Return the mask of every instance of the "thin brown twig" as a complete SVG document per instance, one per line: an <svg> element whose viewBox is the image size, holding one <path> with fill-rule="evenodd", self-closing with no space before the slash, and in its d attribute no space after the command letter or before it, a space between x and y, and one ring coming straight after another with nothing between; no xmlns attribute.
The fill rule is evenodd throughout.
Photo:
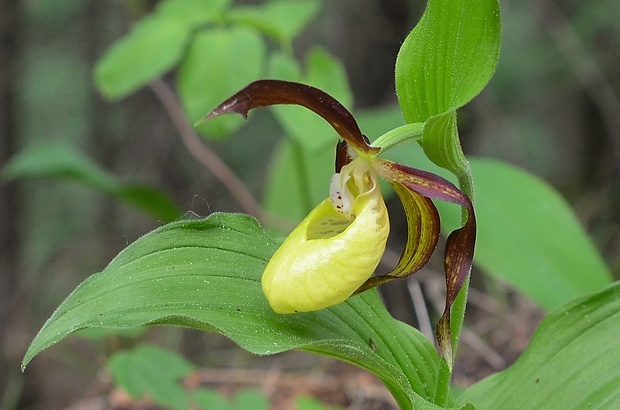
<svg viewBox="0 0 620 410"><path fill-rule="evenodd" d="M407 281L407 286L411 301L412 301L421 333L432 343L435 341L433 327L431 323L430 317L422 291L418 280L410 277Z"/></svg>
<svg viewBox="0 0 620 410"><path fill-rule="evenodd" d="M175 94L169 86L160 77L150 83L150 87L160 102L178 131L184 144L190 153L221 182L236 200L244 211L252 215L261 221L264 221L265 216L258 202L246 186L219 156L206 146L190 124L187 119Z"/></svg>
<svg viewBox="0 0 620 410"><path fill-rule="evenodd" d="M461 335L462 342L468 346L479 355L479 357L492 367L495 371L503 369L507 366L507 362L498 351L494 349L476 333L467 327L464 327Z"/></svg>
<svg viewBox="0 0 620 410"><path fill-rule="evenodd" d="M426 305L426 301L420 286L420 281L416 278L408 278L406 281L409 296L411 300L416 318L418 322L420 332L425 335L427 339L433 343L435 339L434 334L433 327L431 323L430 315ZM382 261L385 265L391 267L396 266L400 258L399 254L391 248L389 247L385 249Z"/></svg>

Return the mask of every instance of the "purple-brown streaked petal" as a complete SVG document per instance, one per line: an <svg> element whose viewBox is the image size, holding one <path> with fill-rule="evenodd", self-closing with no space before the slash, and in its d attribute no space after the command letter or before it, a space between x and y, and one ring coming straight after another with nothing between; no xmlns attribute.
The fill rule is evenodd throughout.
<svg viewBox="0 0 620 410"><path fill-rule="evenodd" d="M446 290L447 292L445 308L436 329L436 337L440 348L440 352L446 360L448 364L453 365L452 346L452 342L450 328L450 309L471 269L473 258L475 242L476 230L475 214L471 202L467 196L465 196L469 205L467 208L468 214L468 220L464 226L452 232L448 237L446 243L444 261L444 269L446 273Z"/></svg>
<svg viewBox="0 0 620 410"><path fill-rule="evenodd" d="M336 146L335 167L335 172L340 174L342 167L348 164L353 160L349 152L348 146L347 142L343 140L339 140Z"/></svg>
<svg viewBox="0 0 620 410"><path fill-rule="evenodd" d="M358 151L370 154L376 154L381 149L370 146L362 134L357 122L349 111L333 97L317 88L300 83L277 80L266 79L253 82L223 102L205 116L203 120L207 120L223 114L234 113L240 114L245 118L250 110L261 107L283 104L289 104L300 105L309 109L325 119L345 141Z"/></svg>
<svg viewBox="0 0 620 410"><path fill-rule="evenodd" d="M450 329L450 310L452 305L471 269L474 253L476 230L476 223L474 209L469 197L450 182L437 175L386 160L376 159L372 163L379 175L389 180L393 183L397 182L409 189L425 197L445 201L459 205L467 210L467 222L460 228L452 232L448 237L446 244L444 258L444 267L446 275L446 298L445 309L436 329L436 336L441 355L445 358L448 364L452 365L452 347Z"/></svg>
<svg viewBox="0 0 620 410"><path fill-rule="evenodd" d="M393 181L392 186L399 197L404 208L408 227L408 237L406 245L396 267L387 274L370 278L357 290L360 292L391 280L410 276L424 266L434 251L440 235L440 221L438 211L431 200L409 189L399 182Z"/></svg>

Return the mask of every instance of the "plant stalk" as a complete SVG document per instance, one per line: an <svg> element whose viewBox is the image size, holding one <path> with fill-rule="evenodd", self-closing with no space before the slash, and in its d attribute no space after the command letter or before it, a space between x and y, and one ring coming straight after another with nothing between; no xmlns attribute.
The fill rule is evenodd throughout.
<svg viewBox="0 0 620 410"><path fill-rule="evenodd" d="M471 274L470 270L460 290L451 307L451 323L450 323L452 342L452 357L456 358L459 340L463 326ZM448 364L442 359L437 377L434 398L434 403L441 406L446 406L450 398L450 391L453 363ZM462 174L458 176L459 185L462 191L469 197L473 205L475 200L475 192L473 178L469 164L467 164L466 171ZM463 210L461 218L462 225L467 222L467 211Z"/></svg>

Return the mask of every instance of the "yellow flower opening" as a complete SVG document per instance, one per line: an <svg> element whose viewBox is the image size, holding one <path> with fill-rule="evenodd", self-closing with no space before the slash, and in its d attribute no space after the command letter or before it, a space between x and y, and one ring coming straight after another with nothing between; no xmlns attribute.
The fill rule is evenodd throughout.
<svg viewBox="0 0 620 410"><path fill-rule="evenodd" d="M262 279L262 288L273 310L278 313L292 313L318 310L338 304L346 300L372 275L384 252L389 232L389 222L387 210L379 188L376 174L366 159L358 158L345 166L331 178L330 196L317 206L293 231L273 256L265 270Z"/></svg>

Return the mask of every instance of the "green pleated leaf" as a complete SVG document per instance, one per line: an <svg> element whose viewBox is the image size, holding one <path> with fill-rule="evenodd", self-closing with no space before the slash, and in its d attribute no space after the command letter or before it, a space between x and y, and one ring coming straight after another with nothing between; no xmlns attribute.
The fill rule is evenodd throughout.
<svg viewBox="0 0 620 410"><path fill-rule="evenodd" d="M43 144L25 149L14 157L2 170L2 179L11 180L19 178L56 178L79 183L100 192L110 195L123 202L150 214L162 222L168 222L178 219L182 214L180 210L166 194L152 187L142 184L121 181L98 166L98 165L68 144Z"/></svg>
<svg viewBox="0 0 620 410"><path fill-rule="evenodd" d="M396 64L396 84L400 105L407 122L424 122L433 115L455 110L470 101L481 91L491 78L498 60L500 37L499 5L497 0L429 0L426 10L420 21L409 35L401 47Z"/></svg>
<svg viewBox="0 0 620 410"><path fill-rule="evenodd" d="M228 13L227 17L231 22L236 23L246 24L260 30L266 34L275 38L285 44L290 44L295 37L302 31L317 13L320 7L320 2L315 0L270 0L263 4L250 6L242 6L234 8Z"/></svg>
<svg viewBox="0 0 620 410"><path fill-rule="evenodd" d="M478 228L475 263L489 273L503 278L546 309L554 309L573 299L601 289L611 282L611 273L567 202L553 188L537 177L506 163L482 158L471 158L470 162L476 182L476 209ZM437 203L441 211L442 221L446 227L458 226L460 214L447 209L443 204Z"/></svg>
<svg viewBox="0 0 620 410"><path fill-rule="evenodd" d="M215 214L206 219L176 222L162 227L144 236L125 249L101 272L88 278L73 291L48 320L35 338L24 357L23 367L38 353L79 329L94 327L124 328L150 324L178 325L222 333L250 352L261 354L271 354L293 349L300 349L334 357L353 363L374 373L383 380L403 409L411 409L413 403L420 408L437 408L425 400L432 397L439 358L433 346L416 330L394 319L387 313L376 292L368 291L332 308L304 314L278 315L271 310L261 290L260 279L264 268L278 245L268 237L252 217L234 214Z"/></svg>
<svg viewBox="0 0 620 410"><path fill-rule="evenodd" d="M197 34L180 66L177 82L178 91L190 121L194 123L200 119L220 102L236 92L248 83L263 76L263 67L266 50L264 42L258 33L250 29L237 27L216 28ZM224 116L201 124L196 127L199 132L208 137L225 137L240 127L243 123L242 119L234 116Z"/></svg>
<svg viewBox="0 0 620 410"><path fill-rule="evenodd" d="M529 346L519 359L509 368L478 383L465 392L459 401L474 403L478 410L543 409L547 410L610 409L620 408L620 345L618 338L620 331L620 283L616 283L600 292L578 299L556 310L543 320L533 337ZM583 275L588 276L589 272L584 271Z"/></svg>
<svg viewBox="0 0 620 410"><path fill-rule="evenodd" d="M480 92L492 77L498 61L500 38L500 28L499 5L497 0L429 0L428 5L421 19L402 45L396 63L396 88L401 109L407 123L428 123L420 142L426 154L434 163L451 171L462 180L467 178L468 166L461 149L456 124L456 109L466 104Z"/></svg>

